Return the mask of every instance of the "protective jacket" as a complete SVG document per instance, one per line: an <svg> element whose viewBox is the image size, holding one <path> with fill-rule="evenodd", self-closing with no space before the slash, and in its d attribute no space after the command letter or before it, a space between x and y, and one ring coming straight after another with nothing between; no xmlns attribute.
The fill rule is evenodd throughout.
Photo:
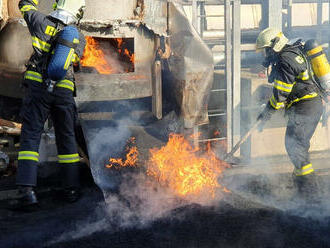
<svg viewBox="0 0 330 248"><path fill-rule="evenodd" d="M309 100L318 96L317 89L311 78L311 70L309 65L302 53L303 53L299 47L294 45L288 45L283 48L281 52L277 54L275 62L273 68L274 72L272 74L274 75L273 80L274 87L273 88L273 94L270 100L270 104L274 109L289 108L294 104L300 101L305 100Z"/></svg>
<svg viewBox="0 0 330 248"><path fill-rule="evenodd" d="M285 108L288 116L288 121L285 139L286 149L289 156L295 167L294 174L297 176L304 176L314 172L309 156L310 140L314 133L322 114L322 102L317 88L312 80L312 73L310 65L299 46L291 45L286 45L276 56L276 60L272 69L273 93L269 101L269 103L275 110Z"/></svg>
<svg viewBox="0 0 330 248"><path fill-rule="evenodd" d="M54 38L60 30L61 23L57 20L43 14L37 10L38 0L20 0L19 7L24 17L31 35L34 52L29 62L28 66L24 79L24 83L27 87L22 106L21 115L23 122L20 140L20 149L18 157L18 168L16 181L17 185L34 186L37 184L37 165L39 161L39 147L41 135L46 121L50 116L54 125L58 157L58 163L62 165L62 181L65 187L74 187L78 185L78 166L79 158L75 136L75 126L77 118L76 107L73 95L74 94L75 85L72 64L63 80L57 82L53 92L48 92L46 82L47 76L47 63L56 41ZM83 52L85 43L84 37L80 33L79 38L79 46L75 48L76 59L79 59ZM72 60L72 54L67 59Z"/></svg>
<svg viewBox="0 0 330 248"><path fill-rule="evenodd" d="M19 7L26 22L31 35L34 52L29 61L27 70L25 74L25 78L39 83L43 83L47 77L45 72L50 56L54 48L55 38L63 26L63 24L50 16L45 15L37 10L38 4L38 0L21 0L19 3ZM60 82L57 82L56 87L63 87L75 91L73 68L72 64L71 64L67 74ZM80 57L81 57L85 46L85 41L84 37L80 32L80 37L79 42L75 50L74 56L68 56L67 60L71 60L74 62L78 62Z"/></svg>

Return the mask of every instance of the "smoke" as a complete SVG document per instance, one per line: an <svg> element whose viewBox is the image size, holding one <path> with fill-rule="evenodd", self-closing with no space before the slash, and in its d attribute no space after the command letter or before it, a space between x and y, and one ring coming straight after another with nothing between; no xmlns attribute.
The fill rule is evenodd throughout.
<svg viewBox="0 0 330 248"><path fill-rule="evenodd" d="M87 140L91 168L92 174L95 182L101 189L106 190L115 190L118 185L119 181L119 175L116 171L112 171L108 170L105 166L107 164L110 157L116 157L121 155L121 153L124 149L126 142L130 138L131 133L127 125L132 122L128 119L121 119L115 126L111 126L101 127L94 126L95 122L91 123L94 128L86 128L86 136L91 138ZM85 124L88 126L90 124Z"/></svg>
<svg viewBox="0 0 330 248"><path fill-rule="evenodd" d="M289 161L283 161L283 165L278 163L273 166L263 164L260 160L260 164L251 166L248 170L247 168L234 172L230 171L224 176L223 183L231 190L232 194L237 195L254 203L264 207L271 208L283 211L291 216L297 216L317 220L322 222L325 218L329 218L330 214L330 198L329 185L327 176L318 175L317 180L319 189L308 197L299 194L291 171L293 167Z"/></svg>
<svg viewBox="0 0 330 248"><path fill-rule="evenodd" d="M105 58L112 70L112 73L116 73L116 74L125 72L125 67L124 62L120 60L119 55L115 48L108 43L102 43L102 47L105 46L106 46L103 50L105 57Z"/></svg>
<svg viewBox="0 0 330 248"><path fill-rule="evenodd" d="M168 220L186 218L184 214L176 214L175 210L191 205L194 206L197 200L199 206L217 206L220 200L221 194L211 201L208 199L183 199L176 196L167 188L160 186L157 182L152 180L144 173L139 170L134 172L127 172L122 175L122 182L119 191L115 193L105 190L104 191L105 202L100 204L99 208L95 209L95 212L90 214L88 218L75 224L73 231L65 233L51 241L49 245L77 239L99 232L105 232L109 234L129 229L141 229L148 228L154 224L159 219L165 218Z"/></svg>
<svg viewBox="0 0 330 248"><path fill-rule="evenodd" d="M135 226L144 227L157 219L171 217L171 211L187 205L196 204L203 206L208 206L217 205L220 200L223 196L220 192L214 197L199 195L195 197L183 198L179 197L172 191L168 188L160 185L158 181L152 179L143 172L134 173L128 173L123 176L119 194L105 194L106 207L108 215L115 220L120 227L125 228Z"/></svg>
<svg viewBox="0 0 330 248"><path fill-rule="evenodd" d="M140 173L127 174L123 178L123 182L120 188L119 194L106 194L105 200L107 204L106 208L107 212L111 219L115 219L120 228L125 228L134 226L138 226L142 227L147 225L156 219L163 217L171 213L170 211L182 205L181 200L177 198L165 188L160 187L157 183L148 179L146 175L140 172Z"/></svg>
<svg viewBox="0 0 330 248"><path fill-rule="evenodd" d="M101 231L106 230L111 230L111 226L108 221L104 218L96 220L94 220L90 218L90 219L79 222L78 221L75 225L74 231L71 231L64 233L58 237L55 238L47 243L47 246L49 246L63 242L71 240L75 240L80 238L83 237L88 236ZM95 218L94 215L93 218Z"/></svg>

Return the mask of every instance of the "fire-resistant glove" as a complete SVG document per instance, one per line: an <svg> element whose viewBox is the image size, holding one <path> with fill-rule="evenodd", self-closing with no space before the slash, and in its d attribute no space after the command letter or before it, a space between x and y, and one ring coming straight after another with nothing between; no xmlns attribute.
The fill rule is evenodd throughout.
<svg viewBox="0 0 330 248"><path fill-rule="evenodd" d="M270 119L272 115L276 110L271 106L269 102L268 103L261 113L259 115L257 118L257 121L260 121L260 123L258 127L258 130L261 132L263 129L266 122Z"/></svg>

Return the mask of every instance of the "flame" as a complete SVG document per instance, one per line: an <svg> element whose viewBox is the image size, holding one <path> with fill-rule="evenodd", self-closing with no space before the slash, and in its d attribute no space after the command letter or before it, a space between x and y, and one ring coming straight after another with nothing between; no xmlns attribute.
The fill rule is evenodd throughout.
<svg viewBox="0 0 330 248"><path fill-rule="evenodd" d="M230 193L231 191L225 187L223 187L223 191L226 193Z"/></svg>
<svg viewBox="0 0 330 248"><path fill-rule="evenodd" d="M134 53L132 54L129 50L125 48L124 50L123 47L124 42L122 38L116 38L118 49L119 54L122 54L129 58L130 62L134 63Z"/></svg>
<svg viewBox="0 0 330 248"><path fill-rule="evenodd" d="M86 36L86 45L83 56L81 60L81 65L84 66L94 67L101 74L110 74L112 73L112 69L108 63L105 58L105 54L104 53L100 47L99 43L92 37L88 36Z"/></svg>
<svg viewBox="0 0 330 248"><path fill-rule="evenodd" d="M170 134L169 140L167 144L160 148L155 148L150 150L150 157L146 164L147 167L146 174L157 181L163 186L169 188L176 196L183 197L198 197L215 198L216 189L218 189L225 193L231 192L227 188L219 184L218 179L225 168L229 168L228 164L218 159L212 150L211 143L208 143L205 151L192 147L188 141L181 134ZM134 136L128 142L126 149L126 159L118 158L110 158L106 167L119 169L123 167L136 167L138 159L138 151L135 142Z"/></svg>
<svg viewBox="0 0 330 248"><path fill-rule="evenodd" d="M202 195L206 194L214 198L216 190L222 186L218 183L218 178L222 173L223 171L228 165L217 158L209 146L206 152L202 153L199 149L195 149L186 141L182 135L176 134L171 134L168 143L163 147L159 149L150 149L151 158L148 164L147 174L152 177L156 178L161 184L170 188L176 195L185 197Z"/></svg>
<svg viewBox="0 0 330 248"><path fill-rule="evenodd" d="M86 45L83 56L81 60L81 65L84 66L89 67L93 67L101 74L111 74L116 73L115 69L111 67L108 62L105 55L104 51L101 49L100 44L95 38L88 36L86 36ZM115 40L117 44L117 52L122 56L126 57L130 62L134 64L134 53L131 53L128 49L124 48L123 49L124 41L122 38L116 38ZM129 72L129 68L126 68L125 72Z"/></svg>
<svg viewBox="0 0 330 248"><path fill-rule="evenodd" d="M117 168L124 167L132 167L136 166L138 159L138 150L135 144L135 137L132 137L128 142L127 146L126 147L126 160L125 158L124 162L122 158L110 158L109 160L109 164L106 165L107 168L111 168L113 167L119 169Z"/></svg>
<svg viewBox="0 0 330 248"><path fill-rule="evenodd" d="M222 149L224 151L228 150L227 149L227 139L223 139L223 140L216 141L217 144L216 145ZM220 138L221 132L219 130L215 130L217 131L214 131L213 135L216 139L217 137Z"/></svg>

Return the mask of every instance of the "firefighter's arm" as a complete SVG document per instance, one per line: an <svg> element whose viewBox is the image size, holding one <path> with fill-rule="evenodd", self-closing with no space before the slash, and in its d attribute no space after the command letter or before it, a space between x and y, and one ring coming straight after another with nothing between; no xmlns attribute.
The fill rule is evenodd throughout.
<svg viewBox="0 0 330 248"><path fill-rule="evenodd" d="M259 131L262 131L265 124L271 117L276 110L284 108L288 97L290 94L294 85L295 73L292 69L289 63L285 62L279 62L273 81L273 93L266 106L262 112L261 112L257 118L258 121L261 121L258 127Z"/></svg>
<svg viewBox="0 0 330 248"><path fill-rule="evenodd" d="M31 22L34 17L38 12L37 13L38 8L39 0L20 0L18 6L21 12L23 17L27 23L28 24Z"/></svg>
<svg viewBox="0 0 330 248"><path fill-rule="evenodd" d="M86 45L86 41L84 35L81 33L79 33L79 44L78 42L76 49L75 47L75 51L73 59L73 63L75 71L78 71L79 69L80 63L80 59L82 58L84 50Z"/></svg>

